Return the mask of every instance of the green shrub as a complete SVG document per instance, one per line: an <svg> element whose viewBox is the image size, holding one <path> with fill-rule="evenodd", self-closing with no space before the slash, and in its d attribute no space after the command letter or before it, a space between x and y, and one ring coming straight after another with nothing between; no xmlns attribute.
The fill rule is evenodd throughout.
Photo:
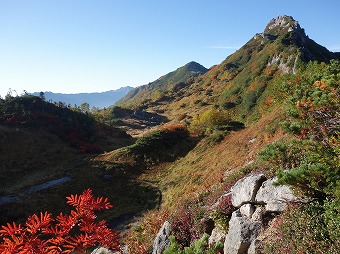
<svg viewBox="0 0 340 254"><path fill-rule="evenodd" d="M243 102L245 111L249 111L251 109L255 106L257 101L264 91L266 87L267 86L263 86L259 85L256 89L245 94L244 99L243 97Z"/></svg>
<svg viewBox="0 0 340 254"><path fill-rule="evenodd" d="M179 248L179 245L176 240L174 236L170 236L170 246L162 253L165 254L180 254L184 252Z"/></svg>
<svg viewBox="0 0 340 254"><path fill-rule="evenodd" d="M175 160L178 156L182 156L191 149L194 144L188 139L189 133L187 129L182 126L165 126L164 128L154 131L145 135L141 137L132 145L118 149L116 153L118 157L129 157L134 159L136 163L145 164L156 164L162 161L171 161Z"/></svg>
<svg viewBox="0 0 340 254"><path fill-rule="evenodd" d="M296 136L294 140L281 141L268 145L258 154L264 165L271 173L277 172L278 183L291 185L302 194L312 197L313 203L297 208L288 210L279 220L277 228L278 233L275 239L265 246L264 253L337 253L340 248L340 143L340 126L339 122L340 100L340 61L331 61L330 65L314 63L307 64L300 75L283 84L282 89L288 98L286 102L286 121L283 125L285 130Z"/></svg>
<svg viewBox="0 0 340 254"><path fill-rule="evenodd" d="M201 135L207 132L211 132L212 130L218 126L225 125L231 120L225 111L219 110L213 108L206 111L201 115L196 115L193 119L189 127L190 132Z"/></svg>
<svg viewBox="0 0 340 254"><path fill-rule="evenodd" d="M272 174L277 172L278 179L278 183L291 185L306 195L318 198L323 198L327 196L336 196L334 190L340 188L340 168L338 163L335 159L339 157L339 152L329 147L322 146L319 142L304 140L295 140L291 141L282 141L271 144L267 146L258 154L263 163L263 165Z"/></svg>
<svg viewBox="0 0 340 254"><path fill-rule="evenodd" d="M223 132L219 132L215 133L211 135L207 138L207 142L212 145L215 145L219 143L223 140L225 135L224 134Z"/></svg>
<svg viewBox="0 0 340 254"><path fill-rule="evenodd" d="M303 192L305 194L320 199L324 199L328 197L340 199L340 151L339 147L340 141L340 126L339 122L340 100L340 91L339 87L340 79L340 61L331 61L330 65L313 63L309 63L301 73L301 75L283 84L282 89L287 94L287 120L284 125L286 130L296 135L298 139L284 142L277 142L266 147L259 155L267 168L272 172L278 172L278 182L282 184L288 184Z"/></svg>
<svg viewBox="0 0 340 254"><path fill-rule="evenodd" d="M331 61L330 65L311 63L306 66L305 70L300 73L302 75L282 84L282 90L286 93L287 99L287 108L286 112L288 117L287 121L285 125L287 130L292 132L298 135L302 138L311 138L319 140L328 141L331 136L338 135L340 129L339 122L340 94L339 84L340 82L340 61Z"/></svg>
<svg viewBox="0 0 340 254"><path fill-rule="evenodd" d="M215 244L212 248L208 249L208 243L209 235L205 233L206 234L203 234L202 238L192 243L189 247L185 247L183 250L179 248L179 244L177 243L175 238L174 236L170 236L170 246L162 253L165 254L214 254L218 253L223 250L223 244L219 242Z"/></svg>

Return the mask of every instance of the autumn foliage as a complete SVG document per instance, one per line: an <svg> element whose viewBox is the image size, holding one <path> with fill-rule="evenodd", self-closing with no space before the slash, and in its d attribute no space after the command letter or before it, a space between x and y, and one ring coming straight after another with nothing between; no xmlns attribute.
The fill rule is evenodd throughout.
<svg viewBox="0 0 340 254"><path fill-rule="evenodd" d="M0 234L0 252L5 254L18 253L25 253L40 254L49 253L53 254L62 253L80 253L92 246L100 245L115 250L119 250L119 234L108 227L105 221L95 222L96 216L94 211L98 211L111 208L112 206L106 198L98 197L94 197L91 190L89 189L84 191L81 195L72 195L67 198L67 203L75 208L68 214L61 213L54 219L51 213L46 212L39 215L34 214L27 219L25 224L9 223L1 227Z"/></svg>

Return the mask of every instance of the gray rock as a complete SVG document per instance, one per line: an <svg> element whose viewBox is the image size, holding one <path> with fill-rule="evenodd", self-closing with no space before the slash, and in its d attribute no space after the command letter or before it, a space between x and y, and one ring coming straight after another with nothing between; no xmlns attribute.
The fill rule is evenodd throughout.
<svg viewBox="0 0 340 254"><path fill-rule="evenodd" d="M102 247L99 247L97 248L94 250L93 250L91 254L110 254L115 253L111 251L106 248Z"/></svg>
<svg viewBox="0 0 340 254"><path fill-rule="evenodd" d="M264 182L258 191L255 198L256 202L264 204L267 212L282 212L286 209L287 203L292 202L297 200L297 198L289 187L285 185L274 186L273 183L277 181L277 178L273 178L268 180Z"/></svg>
<svg viewBox="0 0 340 254"><path fill-rule="evenodd" d="M231 200L234 207L239 207L243 205L244 204L250 203L255 201L255 197L257 192L261 185L266 179L264 175L262 174L255 174L257 175L253 175L243 178L236 182L236 184L231 188L232 196L232 200Z"/></svg>
<svg viewBox="0 0 340 254"><path fill-rule="evenodd" d="M224 254L236 254L247 253L248 249L250 245L256 238L260 232L262 226L260 222L251 221L246 217L241 214L239 210L238 210L233 213L230 221L229 222L229 230L225 240L224 247Z"/></svg>
<svg viewBox="0 0 340 254"><path fill-rule="evenodd" d="M251 218L253 214L255 211L255 206L251 204L244 204L246 205L242 205L239 209L242 215L247 216L245 217Z"/></svg>
<svg viewBox="0 0 340 254"><path fill-rule="evenodd" d="M224 243L226 235L226 231L225 230L220 228L221 227L215 227L212 231L211 236L209 238L208 243L210 249L214 245L219 242Z"/></svg>
<svg viewBox="0 0 340 254"><path fill-rule="evenodd" d="M249 247L247 254L254 254L258 253L259 248L260 244L260 241L256 239L253 241L252 241Z"/></svg>
<svg viewBox="0 0 340 254"><path fill-rule="evenodd" d="M127 250L126 246L121 246L121 250L119 251L112 251L108 249L103 247L99 247L92 251L91 254L128 254L128 250Z"/></svg>
<svg viewBox="0 0 340 254"><path fill-rule="evenodd" d="M164 250L168 248L170 244L170 240L169 238L171 231L171 224L167 221L165 221L163 225L159 231L154 241L153 246L153 250L152 254L159 254L163 253Z"/></svg>
<svg viewBox="0 0 340 254"><path fill-rule="evenodd" d="M254 221L262 222L263 221L263 217L266 211L264 207L262 206L257 206L255 210L251 217L251 220Z"/></svg>

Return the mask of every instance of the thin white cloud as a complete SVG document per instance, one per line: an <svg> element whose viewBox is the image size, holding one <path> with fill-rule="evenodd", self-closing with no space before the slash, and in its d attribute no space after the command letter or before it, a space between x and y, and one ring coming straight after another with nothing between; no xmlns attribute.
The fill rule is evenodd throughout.
<svg viewBox="0 0 340 254"><path fill-rule="evenodd" d="M241 47L239 46L210 46L207 48L216 49L238 49Z"/></svg>
<svg viewBox="0 0 340 254"><path fill-rule="evenodd" d="M328 50L335 51L340 51L340 45L334 45L327 47Z"/></svg>

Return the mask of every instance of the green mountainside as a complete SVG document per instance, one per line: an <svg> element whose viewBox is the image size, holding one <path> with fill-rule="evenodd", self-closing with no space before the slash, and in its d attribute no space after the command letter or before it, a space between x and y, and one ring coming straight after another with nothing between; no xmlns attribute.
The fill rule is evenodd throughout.
<svg viewBox="0 0 340 254"><path fill-rule="evenodd" d="M263 33L257 34L233 54L229 56L221 63L213 67L207 72L194 78L184 80L184 84L161 93L157 82L147 86L136 88L127 96L120 101L120 105L127 105L135 107L143 107L150 111L161 112L174 121L178 116L187 117L188 122L194 116L213 106L228 110L235 120L258 119L261 110L257 105L269 104L274 102L277 93L272 91L273 83L284 74L295 74L300 67L311 60L328 63L332 59L339 59L339 55L330 51L308 38L298 22L289 16L282 16L269 22ZM143 96L139 100L129 99L139 97L139 88L143 91ZM162 93L164 98L160 99Z"/></svg>
<svg viewBox="0 0 340 254"><path fill-rule="evenodd" d="M136 107L143 104L144 105L151 101L166 99L165 97L171 96L172 90L177 90L187 85L185 82L208 71L205 67L197 63L192 61L174 71L169 73L150 83L146 85L138 87L129 92L128 94L116 103L116 105L128 107Z"/></svg>

